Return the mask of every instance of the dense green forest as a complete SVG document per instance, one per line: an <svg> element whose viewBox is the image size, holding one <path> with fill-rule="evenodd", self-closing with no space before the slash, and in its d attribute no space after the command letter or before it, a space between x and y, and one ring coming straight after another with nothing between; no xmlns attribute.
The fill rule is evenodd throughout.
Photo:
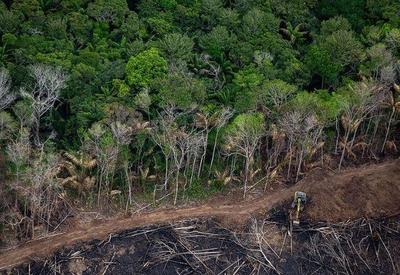
<svg viewBox="0 0 400 275"><path fill-rule="evenodd" d="M169 194L168 200L175 204L190 198L198 198L234 186L242 188L244 196L249 189L256 185L262 188L275 180L297 181L312 167L323 165L339 169L356 160L374 159L397 152L400 104L399 70L400 40L400 2L393 0L70 0L3 0L0 5L0 223L32 237L34 225L43 224L51 230L58 224L57 216L74 202L103 207L113 203L124 209L135 207L142 200L156 200Z"/></svg>

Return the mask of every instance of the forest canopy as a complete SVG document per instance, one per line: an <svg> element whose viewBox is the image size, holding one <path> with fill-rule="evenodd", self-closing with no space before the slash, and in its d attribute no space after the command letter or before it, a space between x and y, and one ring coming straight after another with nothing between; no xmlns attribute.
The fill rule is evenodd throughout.
<svg viewBox="0 0 400 275"><path fill-rule="evenodd" d="M244 187L244 196L248 187L262 179L275 180L279 175L289 181L297 181L313 164L334 162L339 169L352 160L397 152L398 143L400 28L400 2L392 0L74 0L3 0L0 5L0 178L7 179L1 195L6 198L0 208L2 218L9 222L18 218L8 211L15 198L20 203L29 205L30 211L20 210L34 222L39 215L48 215L49 201L59 200L55 194L65 192L84 201L112 200L116 195L120 203L130 208L141 193L153 193L155 198L169 192L173 193L174 203L190 195L219 190L232 182Z"/></svg>

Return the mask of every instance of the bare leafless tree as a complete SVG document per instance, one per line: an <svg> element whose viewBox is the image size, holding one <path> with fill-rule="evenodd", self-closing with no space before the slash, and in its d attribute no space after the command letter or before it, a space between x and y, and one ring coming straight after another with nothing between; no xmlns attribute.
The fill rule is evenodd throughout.
<svg viewBox="0 0 400 275"><path fill-rule="evenodd" d="M233 115L233 110L232 110L229 108L223 108L217 115L216 119L215 119L214 123L216 130L216 136L215 136L210 165L209 169L211 173L214 160L215 156L216 148L219 135L221 129L226 125L229 120Z"/></svg>
<svg viewBox="0 0 400 275"><path fill-rule="evenodd" d="M163 153L165 160L165 164L164 189L167 190L169 179L173 176L175 180L174 201L175 205L177 202L180 179L182 175L185 177L185 187L188 180L187 170L191 167L191 171L190 182L192 182L194 169L197 167L198 171L200 169L205 148L204 149L205 138L204 129L199 128L194 125L181 125L177 122L181 116L188 115L192 115L194 111L179 111L173 106L164 107L164 110L153 123L151 134L154 141L160 148Z"/></svg>
<svg viewBox="0 0 400 275"><path fill-rule="evenodd" d="M52 109L59 98L61 90L65 87L65 83L67 78L66 74L59 68L54 67L42 64L38 64L30 67L30 75L33 79L33 85L30 87L21 88L21 95L27 98L31 101L32 109L34 140L36 145L40 145L39 129L40 131L40 121L44 114L45 114L51 109Z"/></svg>
<svg viewBox="0 0 400 275"><path fill-rule="evenodd" d="M192 135L190 136L191 140L189 142L190 146L189 150L190 150L188 155L187 158L187 164L186 169L191 169L190 181L189 182L191 186L194 177L194 173L196 169L196 165L200 167L200 163L197 161L201 158L202 152L204 149L205 138L205 134L201 131L197 131L199 132L192 132Z"/></svg>
<svg viewBox="0 0 400 275"><path fill-rule="evenodd" d="M198 112L195 115L195 123L196 125L199 129L202 136L201 139L203 142L201 150L202 151L198 167L197 176L199 178L201 174L205 160L207 152L208 140L209 134L212 128L212 126L210 123L210 114L206 113Z"/></svg>
<svg viewBox="0 0 400 275"><path fill-rule="evenodd" d="M200 74L208 75L209 76L213 78L214 83L213 87L214 91L217 91L223 88L225 84L225 78L221 67L217 62L213 61L212 61L210 56L206 54L204 54L200 56L200 60L208 67L201 70L200 69Z"/></svg>
<svg viewBox="0 0 400 275"><path fill-rule="evenodd" d="M322 134L323 127L311 110L295 109L285 113L278 121L279 128L284 132L288 140L288 150L287 154L289 159L288 166L288 177L290 177L293 157L295 157L297 167L296 180L297 181L300 173L303 161L306 156L310 156L321 141L320 138Z"/></svg>
<svg viewBox="0 0 400 275"><path fill-rule="evenodd" d="M234 155L238 155L244 157L245 161L244 166L244 192L243 196L245 197L247 191L248 183L252 181L253 175L253 169L254 157L258 147L260 139L264 136L265 132L264 124L263 117L259 114L240 114L232 123L232 125L227 134L226 139L225 150L227 150L229 154Z"/></svg>
<svg viewBox="0 0 400 275"><path fill-rule="evenodd" d="M131 143L134 130L133 128L127 125L120 122L120 121L116 121L110 125L111 131L117 147L117 151L120 156L122 149ZM129 175L129 163L127 158L123 157L119 159L121 159L121 166L123 167L124 175L126 182L128 186L128 195L127 206L132 204L132 185L131 178Z"/></svg>
<svg viewBox="0 0 400 275"><path fill-rule="evenodd" d="M10 140L14 135L18 128L17 124L12 116L7 112L0 112L0 140Z"/></svg>
<svg viewBox="0 0 400 275"><path fill-rule="evenodd" d="M3 68L0 68L0 111L5 109L6 108L14 101L16 97L11 91L11 79L9 74L7 70Z"/></svg>
<svg viewBox="0 0 400 275"><path fill-rule="evenodd" d="M100 204L100 200L103 188L107 191L105 192L110 191L109 188L111 184L117 161L118 155L118 148L116 143L114 139L110 138L110 133L104 125L100 123L95 123L89 130L89 134L84 144L85 150L96 158L98 168L97 173L98 193L97 197L98 204Z"/></svg>
<svg viewBox="0 0 400 275"><path fill-rule="evenodd" d="M271 82L269 86L268 86L266 90L266 94L262 96L262 101L263 101L267 104L272 106L276 110L280 110L284 104L286 104L296 91L295 87L290 85L286 85L286 87L282 88L282 83L278 82L278 83Z"/></svg>
<svg viewBox="0 0 400 275"><path fill-rule="evenodd" d="M175 106L165 106L163 113L159 115L158 119L152 123L152 128L151 135L154 142L158 145L162 152L164 156L165 162L164 186L164 190L167 190L170 176L171 172L169 167L172 155L171 148L175 145L175 141L172 134L176 131L177 127L176 122L177 117L176 116Z"/></svg>
<svg viewBox="0 0 400 275"><path fill-rule="evenodd" d="M25 214L32 228L31 233L32 238L34 237L36 224L43 224L48 231L51 227L52 221L58 215L59 207L64 204L61 194L63 190L56 177L59 170L59 156L52 154L46 154L42 148L36 150L35 155L30 161L28 169L21 174L21 178L24 184L17 186L19 192L26 198L29 212Z"/></svg>
<svg viewBox="0 0 400 275"><path fill-rule="evenodd" d="M191 148L192 142L197 140L193 139L194 135L194 130L189 130L185 127L180 129L175 134L176 140L175 146L171 147L172 156L173 158L176 170L175 175L175 190L174 205L176 205L178 196L179 186L180 171L184 168L185 162L185 158L187 158Z"/></svg>
<svg viewBox="0 0 400 275"><path fill-rule="evenodd" d="M383 87L374 81L370 80L367 80L350 87L351 95L347 98L340 101L342 113L341 120L345 132L342 144L342 148L343 148L339 164L339 169L340 171L346 152L350 152L357 133L360 126L368 116L374 112L382 102L382 92ZM353 136L349 145L349 139L352 132Z"/></svg>
<svg viewBox="0 0 400 275"><path fill-rule="evenodd" d="M32 150L31 145L29 139L29 130L25 128L21 128L18 138L10 141L7 146L6 150L8 158L15 165L16 169L16 178L18 183L20 177L20 170L24 165L28 164L30 159Z"/></svg>

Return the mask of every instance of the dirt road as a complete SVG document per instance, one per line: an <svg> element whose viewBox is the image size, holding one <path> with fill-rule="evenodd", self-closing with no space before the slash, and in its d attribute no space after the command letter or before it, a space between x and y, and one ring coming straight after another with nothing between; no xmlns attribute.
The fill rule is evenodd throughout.
<svg viewBox="0 0 400 275"><path fill-rule="evenodd" d="M88 224L84 226L74 228L67 232L26 243L18 247L4 251L0 255L0 271L7 269L37 257L46 257L58 249L83 241L105 238L111 233L125 230L146 225L156 224L186 219L202 217L226 217L230 219L243 219L247 216L272 209L273 207L291 199L295 190L303 190L310 194L312 200L308 208L307 216L312 219L318 219L334 221L365 216L371 217L388 216L400 213L400 205L397 201L400 197L400 161L396 160L345 171L339 174L331 173L324 173L307 177L296 185L281 191L267 194L256 200L228 205L220 205L216 204L187 208L163 210L156 210L150 213L145 213L128 218L104 221L100 224Z"/></svg>

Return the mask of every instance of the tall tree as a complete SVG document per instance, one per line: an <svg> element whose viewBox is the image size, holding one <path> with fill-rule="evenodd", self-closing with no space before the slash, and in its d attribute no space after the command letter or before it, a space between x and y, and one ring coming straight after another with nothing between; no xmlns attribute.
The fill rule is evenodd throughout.
<svg viewBox="0 0 400 275"><path fill-rule="evenodd" d="M0 68L0 111L5 109L6 108L14 101L16 97L11 91L11 79L9 74L7 70L3 68Z"/></svg>
<svg viewBox="0 0 400 275"><path fill-rule="evenodd" d="M225 133L226 143L226 149L232 154L239 155L245 158L244 171L244 191L243 196L246 196L248 185L252 178L254 160L254 156L259 144L261 137L265 134L264 119L263 115L260 113L245 113L237 116L229 126Z"/></svg>
<svg viewBox="0 0 400 275"><path fill-rule="evenodd" d="M48 65L40 64L30 66L30 76L32 77L33 81L32 85L27 87L21 88L21 95L30 100L32 109L33 127L34 140L36 145L40 145L40 134L39 136L41 122L41 118L50 110L54 107L55 103L59 100L60 92L66 85L67 76L60 68L56 68Z"/></svg>

